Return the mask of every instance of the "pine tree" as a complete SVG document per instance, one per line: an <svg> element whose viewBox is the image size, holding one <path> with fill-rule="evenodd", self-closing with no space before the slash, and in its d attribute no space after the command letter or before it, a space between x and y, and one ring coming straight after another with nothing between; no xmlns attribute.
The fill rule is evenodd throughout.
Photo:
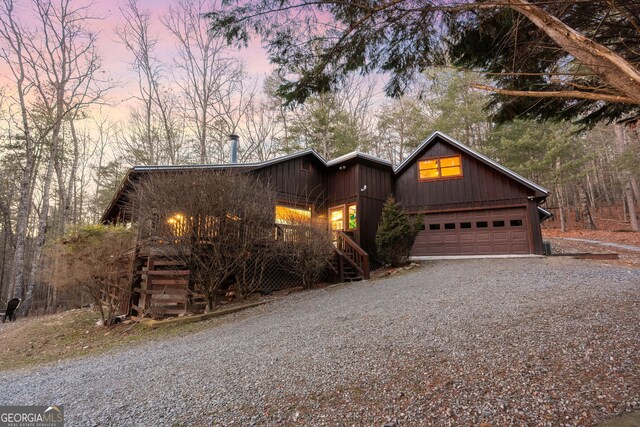
<svg viewBox="0 0 640 427"><path fill-rule="evenodd" d="M384 205L381 218L376 235L376 240L377 252L380 259L394 267L398 267L407 261L418 230L417 224L422 220L418 217L413 223L393 197L389 197Z"/></svg>

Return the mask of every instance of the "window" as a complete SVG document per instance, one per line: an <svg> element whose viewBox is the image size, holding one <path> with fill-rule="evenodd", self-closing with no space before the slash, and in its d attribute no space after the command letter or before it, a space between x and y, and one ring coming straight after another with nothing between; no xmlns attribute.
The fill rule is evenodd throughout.
<svg viewBox="0 0 640 427"><path fill-rule="evenodd" d="M358 228L358 221L357 204L355 203L351 203L353 204L337 206L329 209L329 222L332 230L342 230L340 231L354 230Z"/></svg>
<svg viewBox="0 0 640 427"><path fill-rule="evenodd" d="M184 215L179 213L177 213L167 219L167 222L169 225L173 234L178 237L181 237L185 235L187 231L187 223L186 219Z"/></svg>
<svg viewBox="0 0 640 427"><path fill-rule="evenodd" d="M486 228L488 227L488 223L485 221L478 221L480 222L476 222L476 227L479 228Z"/></svg>
<svg viewBox="0 0 640 427"><path fill-rule="evenodd" d="M357 206L356 204L352 204L347 207L348 224L348 228L351 229L356 229L357 227Z"/></svg>
<svg viewBox="0 0 640 427"><path fill-rule="evenodd" d="M498 221L493 221L493 227L504 227L505 225L505 221L500 220Z"/></svg>
<svg viewBox="0 0 640 427"><path fill-rule="evenodd" d="M440 224L430 224L429 227L430 230L440 230Z"/></svg>
<svg viewBox="0 0 640 427"><path fill-rule="evenodd" d="M445 229L454 229L456 228L456 224L454 223L445 223L444 226Z"/></svg>
<svg viewBox="0 0 640 427"><path fill-rule="evenodd" d="M519 219L515 220L510 220L510 226L514 227L518 227L523 225L523 221Z"/></svg>
<svg viewBox="0 0 640 427"><path fill-rule="evenodd" d="M312 171L311 170L311 162L307 159L303 158L302 161L301 166L301 170L308 172Z"/></svg>
<svg viewBox="0 0 640 427"><path fill-rule="evenodd" d="M461 159L460 155L444 157L422 160L418 163L419 174L419 180L429 180L450 178L462 176Z"/></svg>
<svg viewBox="0 0 640 427"><path fill-rule="evenodd" d="M460 228L463 229L468 229L472 228L472 226L471 222L464 222L460 224Z"/></svg>
<svg viewBox="0 0 640 427"><path fill-rule="evenodd" d="M332 230L344 230L344 210L342 206L330 209L329 216L330 226Z"/></svg>
<svg viewBox="0 0 640 427"><path fill-rule="evenodd" d="M275 223L277 224L292 225L308 223L311 218L311 208L297 208L281 205L277 205L275 209Z"/></svg>

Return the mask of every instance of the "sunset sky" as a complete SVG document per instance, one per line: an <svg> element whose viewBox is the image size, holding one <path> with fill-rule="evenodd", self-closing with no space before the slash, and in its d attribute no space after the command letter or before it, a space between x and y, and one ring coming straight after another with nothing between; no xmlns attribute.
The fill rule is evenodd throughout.
<svg viewBox="0 0 640 427"><path fill-rule="evenodd" d="M126 110L122 108L132 94L136 89L136 74L131 68L132 55L127 51L118 38L117 29L122 22L122 15L119 9L122 2L113 0L94 0L91 9L95 15L103 19L92 21L90 27L98 31L98 49L103 61L103 67L104 75L114 79L120 84L110 92L108 98L114 109L109 114L115 115L126 114ZM176 51L175 44L167 30L160 21L160 17L167 13L172 0L139 0L139 6L141 10L148 10L151 14L151 26L153 34L158 40L155 55L171 66L171 59ZM265 52L260 45L259 41L254 40L248 48L239 50L233 54L244 60L247 73L260 79L266 75L271 69ZM15 82L3 61L0 65L0 86L14 87ZM33 18L27 18L31 14L28 8L32 7L31 2L23 1L16 1L22 21L28 25ZM74 2L75 6L89 3L83 0Z"/></svg>
<svg viewBox="0 0 640 427"><path fill-rule="evenodd" d="M131 89L135 89L136 74L131 69L132 56L124 47L119 40L117 34L117 27L122 23L122 16L119 7L122 2L113 0L95 0L95 9L98 14L105 18L100 22L99 47L104 59L103 68L116 79L123 84L123 88L114 90L113 98L127 97ZM170 34L158 19L167 13L172 0L139 0L139 8L149 10L152 16L151 27L158 40L156 51L157 56L169 62L176 48ZM254 40L248 48L239 50L236 54L245 61L247 73L261 77L268 73L271 68L265 52L260 45L259 41Z"/></svg>

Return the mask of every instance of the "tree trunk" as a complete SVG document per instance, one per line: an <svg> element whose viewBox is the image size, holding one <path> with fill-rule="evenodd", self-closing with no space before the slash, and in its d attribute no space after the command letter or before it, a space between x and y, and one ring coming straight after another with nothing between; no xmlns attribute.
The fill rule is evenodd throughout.
<svg viewBox="0 0 640 427"><path fill-rule="evenodd" d="M35 242L34 250L32 258L28 285L23 304L21 306L21 311L23 315L27 315L30 309L36 284L40 269L42 252L46 239L47 226L48 222L49 200L50 189L53 177L54 163L50 158L47 168L46 176L43 189L42 198L42 207L39 218L38 225L38 233ZM56 155L52 151L51 156Z"/></svg>
<svg viewBox="0 0 640 427"><path fill-rule="evenodd" d="M32 182L32 178L35 161L33 150L27 147L25 165L20 184L20 194L18 208L16 212L16 244L14 253L12 289L11 295L22 299L24 287L25 254L27 235L27 231L28 222L31 210ZM28 141L30 137L25 135ZM29 141L26 145L30 145Z"/></svg>
<svg viewBox="0 0 640 427"><path fill-rule="evenodd" d="M630 224L632 231L640 231L640 228L636 212L637 212L634 200L633 192L630 181L624 188L629 214Z"/></svg>
<svg viewBox="0 0 640 427"><path fill-rule="evenodd" d="M596 228L595 224L592 218L587 194L584 183L582 183L578 186L578 190L580 199L580 216L585 228L589 230L595 230Z"/></svg>
<svg viewBox="0 0 640 427"><path fill-rule="evenodd" d="M636 203L640 203L640 187L638 183L638 181L635 176L631 176L630 179L631 188L632 188Z"/></svg>
<svg viewBox="0 0 640 427"><path fill-rule="evenodd" d="M561 187L562 186L558 186L556 191L557 193L558 202L559 210L560 228L562 233L566 232L566 222L565 213L564 208L565 210L564 204L563 193Z"/></svg>

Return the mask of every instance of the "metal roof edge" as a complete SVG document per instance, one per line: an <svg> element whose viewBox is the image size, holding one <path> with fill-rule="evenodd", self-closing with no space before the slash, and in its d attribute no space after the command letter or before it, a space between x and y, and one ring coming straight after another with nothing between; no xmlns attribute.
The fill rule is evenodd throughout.
<svg viewBox="0 0 640 427"><path fill-rule="evenodd" d="M317 159L325 165L327 164L326 160L312 148L295 152L279 157L261 162L226 164L206 164L184 165L153 165L149 166L139 165L132 168L135 171L169 170L207 169L240 168L259 167L263 167L300 157L310 154L314 155Z"/></svg>
<svg viewBox="0 0 640 427"><path fill-rule="evenodd" d="M549 217L553 217L554 215L554 214L546 209L543 208L539 206L536 208L546 216Z"/></svg>
<svg viewBox="0 0 640 427"><path fill-rule="evenodd" d="M391 167L393 170L393 165L387 160L362 152L356 150L333 159L326 162L326 166L332 166L351 159L354 158L361 158L387 166Z"/></svg>

